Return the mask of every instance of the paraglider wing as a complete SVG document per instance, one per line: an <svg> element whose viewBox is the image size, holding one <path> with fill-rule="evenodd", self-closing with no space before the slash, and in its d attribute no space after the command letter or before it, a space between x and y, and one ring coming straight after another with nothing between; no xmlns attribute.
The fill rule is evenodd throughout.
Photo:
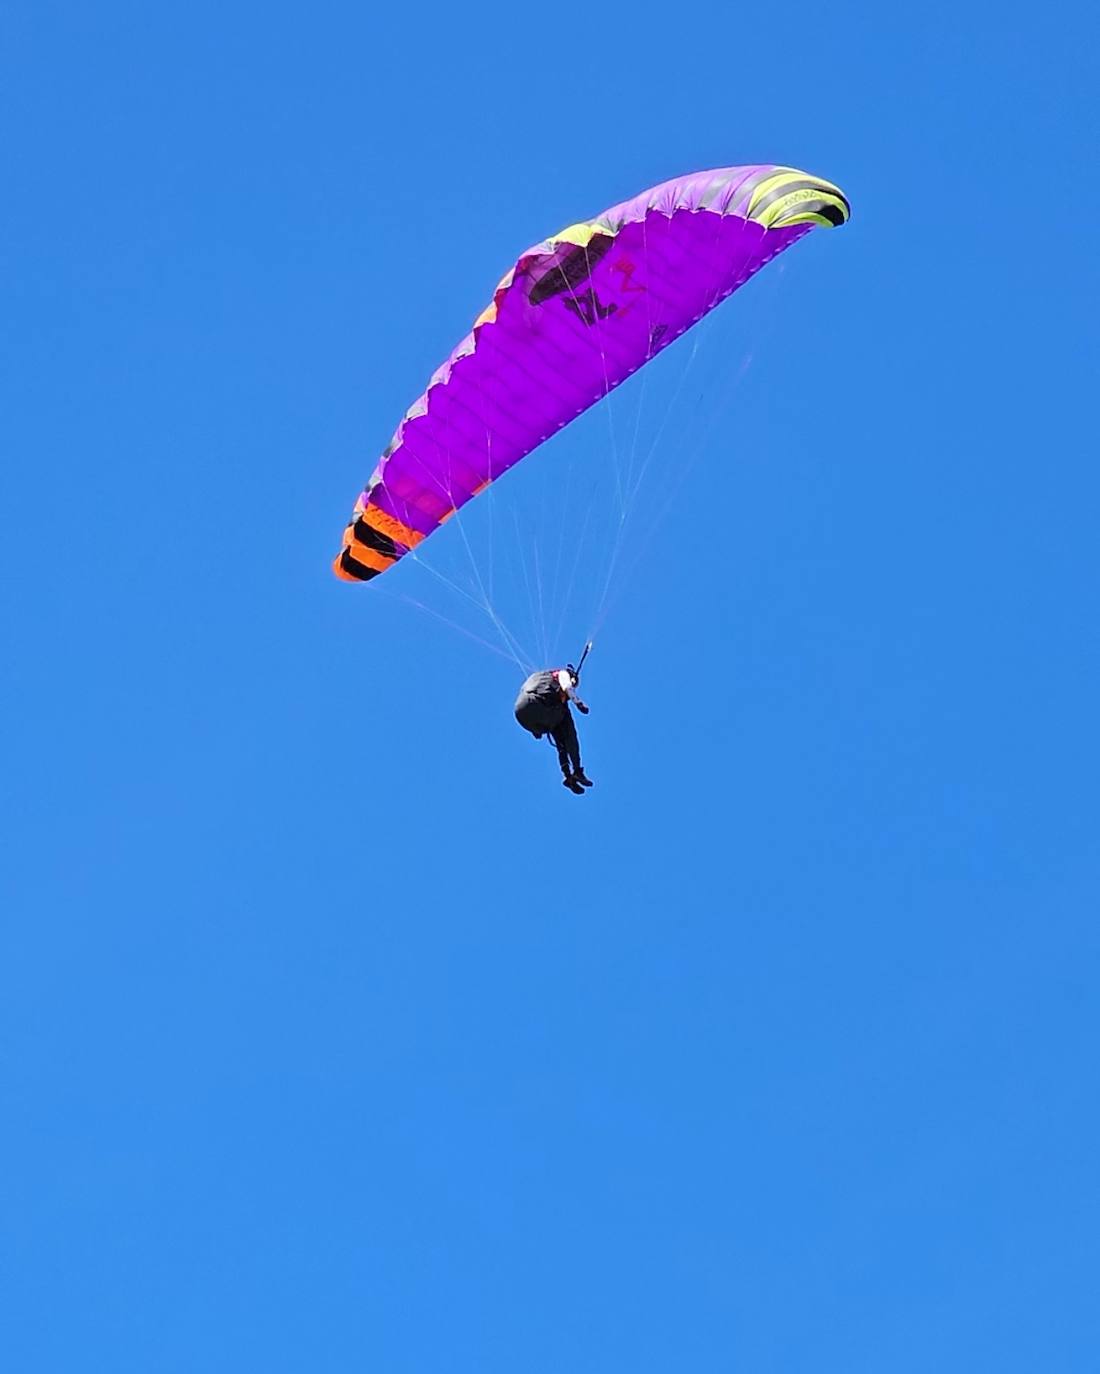
<svg viewBox="0 0 1100 1374"><path fill-rule="evenodd" d="M576 224L524 253L499 284L492 301L405 416L355 506L333 569L344 580L364 582L382 573L447 520L455 511L563 426L612 390L815 225L840 225L850 216L847 200L834 185L789 167L755 165L702 172L661 184L587 222Z"/></svg>

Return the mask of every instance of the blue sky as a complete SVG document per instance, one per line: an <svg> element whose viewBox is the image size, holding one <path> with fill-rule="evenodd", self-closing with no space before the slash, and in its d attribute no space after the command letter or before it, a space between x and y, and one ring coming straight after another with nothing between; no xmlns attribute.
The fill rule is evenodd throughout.
<svg viewBox="0 0 1100 1374"><path fill-rule="evenodd" d="M1096 15L1087 7L921 6L658 7L533 13L501 5L417 7L37 3L3 7L3 489L2 1073L0 1345L16 1370L421 1372L1090 1370L1096 1367L1098 957L1096 539ZM327 567L352 501L402 413L528 243L678 172L750 161L788 162L838 181L854 205L848 227L813 235L718 313L679 403L688 339L655 367L647 404L682 408L656 456L657 481L692 466L601 631L586 677L585 759L597 786L582 802L557 785L552 756L511 721L517 667L393 596L338 584ZM499 488L492 511L534 524L564 473L607 460L607 418L593 412ZM441 565L466 557L450 528L438 538ZM597 577L599 549L581 548L580 586ZM566 614L563 658L589 628Z"/></svg>

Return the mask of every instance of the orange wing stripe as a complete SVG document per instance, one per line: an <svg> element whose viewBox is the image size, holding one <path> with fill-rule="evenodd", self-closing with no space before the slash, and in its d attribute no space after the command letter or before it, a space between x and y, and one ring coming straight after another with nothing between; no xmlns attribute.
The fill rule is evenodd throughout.
<svg viewBox="0 0 1100 1374"><path fill-rule="evenodd" d="M349 573L342 567L341 562L342 554L337 556L332 565L333 571L338 578L350 582L357 582L361 580Z"/></svg>
<svg viewBox="0 0 1100 1374"><path fill-rule="evenodd" d="M369 504L363 509L362 517L365 522L374 529L406 547L414 547L426 537L377 507Z"/></svg>
<svg viewBox="0 0 1100 1374"><path fill-rule="evenodd" d="M396 560L385 556L362 544L353 537L347 544L352 557L359 563L381 572L393 566Z"/></svg>

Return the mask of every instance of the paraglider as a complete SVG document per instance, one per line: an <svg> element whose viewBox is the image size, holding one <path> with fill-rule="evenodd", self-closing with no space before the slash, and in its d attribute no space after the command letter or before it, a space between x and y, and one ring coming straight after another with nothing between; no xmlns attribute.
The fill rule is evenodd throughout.
<svg viewBox="0 0 1100 1374"><path fill-rule="evenodd" d="M700 172L662 183L528 249L501 280L490 303L405 415L357 501L333 567L343 581L369 581L391 568L504 473L671 344L774 258L818 226L839 226L850 217L849 203L836 185L792 168L762 163ZM519 723L538 738L548 735L557 749L564 786L579 796L592 784L582 768L571 704L588 714L576 693L578 671L568 666L528 675L513 709ZM485 607L515 658L514 646L485 600Z"/></svg>
<svg viewBox="0 0 1100 1374"><path fill-rule="evenodd" d="M583 715L589 714L589 707L578 697L579 670L570 663L563 668L543 670L532 674L524 681L514 707L516 721L537 739L548 735L556 747L564 786L579 796L594 785L585 773L581 763L579 741L570 709L571 701Z"/></svg>

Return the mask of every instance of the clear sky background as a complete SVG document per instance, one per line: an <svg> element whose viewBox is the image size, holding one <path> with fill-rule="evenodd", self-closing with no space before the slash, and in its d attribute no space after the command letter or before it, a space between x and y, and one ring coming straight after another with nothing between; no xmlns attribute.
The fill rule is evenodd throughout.
<svg viewBox="0 0 1100 1374"><path fill-rule="evenodd" d="M586 7L8 3L0 11L2 634L0 1362L18 1374L375 1371L379 1374L1092 1371L1100 1362L1097 850L1097 21L1091 5L681 5ZM720 311L709 354L738 384L698 391L693 414L720 413L705 440L665 434L660 464L695 463L602 630L583 683L593 714L581 725L594 792L575 799L510 715L519 669L392 595L336 582L328 568L352 502L400 417L523 247L653 183L693 169L757 161L789 162L839 182L853 202L849 226L812 235ZM555 462L603 462L606 421L593 413L500 487L493 511L533 510ZM652 384L669 402L685 339ZM574 653L588 625L568 622L555 654Z"/></svg>

